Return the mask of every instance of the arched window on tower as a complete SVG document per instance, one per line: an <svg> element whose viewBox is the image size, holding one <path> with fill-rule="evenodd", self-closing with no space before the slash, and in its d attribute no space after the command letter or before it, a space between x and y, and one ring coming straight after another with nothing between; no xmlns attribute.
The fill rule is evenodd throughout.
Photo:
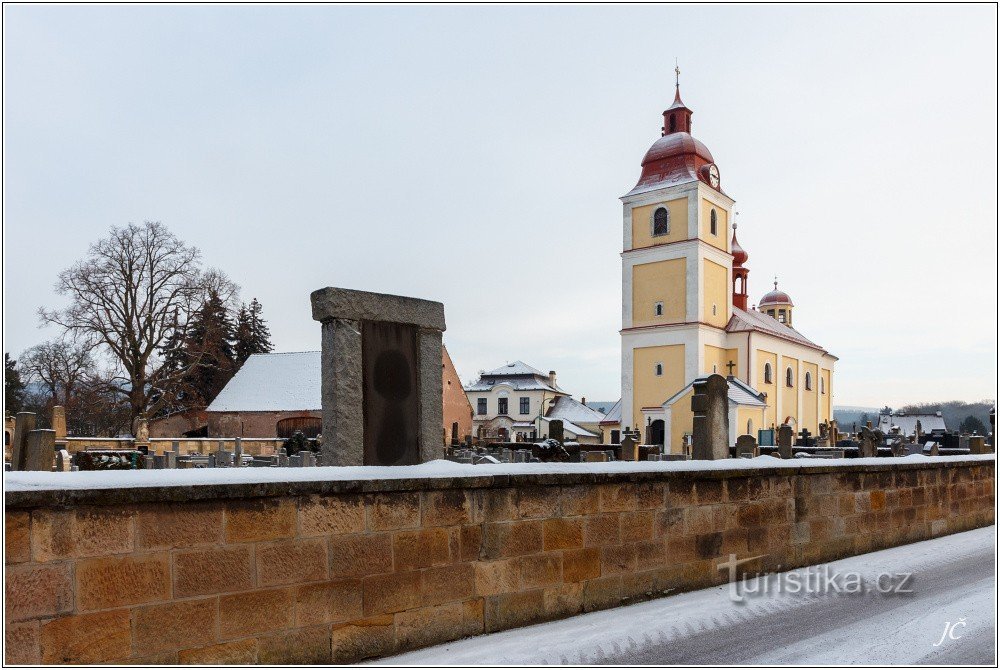
<svg viewBox="0 0 1000 670"><path fill-rule="evenodd" d="M661 363L656 363L654 369L655 375L658 376L662 376L663 372L663 364Z"/></svg>
<svg viewBox="0 0 1000 670"><path fill-rule="evenodd" d="M812 390L812 377L811 372L807 371L805 375L805 390L810 391Z"/></svg>
<svg viewBox="0 0 1000 670"><path fill-rule="evenodd" d="M819 379L819 384L820 392L821 394L825 394L825 383L824 379L821 375Z"/></svg>
<svg viewBox="0 0 1000 670"><path fill-rule="evenodd" d="M786 370L786 387L794 387L794 374L792 368L789 366Z"/></svg>
<svg viewBox="0 0 1000 670"><path fill-rule="evenodd" d="M710 231L712 235L718 235L718 227L717 212L713 207L710 214Z"/></svg>
<svg viewBox="0 0 1000 670"><path fill-rule="evenodd" d="M654 316L663 316L663 302L657 302L654 306Z"/></svg>
<svg viewBox="0 0 1000 670"><path fill-rule="evenodd" d="M671 114L669 121L669 132L671 133L675 132L676 128L676 114Z"/></svg>
<svg viewBox="0 0 1000 670"><path fill-rule="evenodd" d="M655 210L653 218L653 236L669 235L669 212L665 207L660 207Z"/></svg>
<svg viewBox="0 0 1000 670"><path fill-rule="evenodd" d="M773 383L772 376L772 369L770 363L766 362L764 367L764 371L763 375L765 384L769 384Z"/></svg>

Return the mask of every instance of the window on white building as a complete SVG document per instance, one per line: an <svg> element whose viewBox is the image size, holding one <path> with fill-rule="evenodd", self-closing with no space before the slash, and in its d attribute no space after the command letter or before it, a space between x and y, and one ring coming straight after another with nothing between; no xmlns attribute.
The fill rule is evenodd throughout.
<svg viewBox="0 0 1000 670"><path fill-rule="evenodd" d="M477 401L477 415L487 415L487 398L479 398Z"/></svg>

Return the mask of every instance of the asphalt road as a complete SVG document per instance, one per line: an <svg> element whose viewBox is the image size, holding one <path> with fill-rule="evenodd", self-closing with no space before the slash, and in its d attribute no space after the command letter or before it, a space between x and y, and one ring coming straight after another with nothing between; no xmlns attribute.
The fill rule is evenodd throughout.
<svg viewBox="0 0 1000 670"><path fill-rule="evenodd" d="M735 665L920 665L996 665L996 526L976 530L844 559L830 564L783 574L785 586L789 575L828 569L842 576L855 575L868 587L863 589L809 588L794 592L771 583L767 593L747 594L739 604L732 599L732 585L725 585L547 623L456 641L373 662L381 664L516 665ZM879 591L875 584L893 587ZM881 576L893 577L880 583Z"/></svg>
<svg viewBox="0 0 1000 670"><path fill-rule="evenodd" d="M960 607L946 614L949 605L981 600L981 594L995 591L993 550L989 549L976 555L942 563L940 570L916 572L912 582L912 593L901 595L870 594L862 595L834 594L814 597L812 602L793 609L755 617L749 622L723 623L717 627L665 643L605 656L601 661L612 664L802 664L836 662L832 659L853 653L869 663L958 664L995 664L995 612L962 612ZM915 632L916 622L929 617L939 619L940 623L929 636ZM964 613L967 625L957 629L938 646L933 646L944 634L944 621L956 622ZM991 619L985 625L972 626L970 619L985 614ZM926 653L913 652L920 647L926 647ZM887 643L880 650L880 640Z"/></svg>

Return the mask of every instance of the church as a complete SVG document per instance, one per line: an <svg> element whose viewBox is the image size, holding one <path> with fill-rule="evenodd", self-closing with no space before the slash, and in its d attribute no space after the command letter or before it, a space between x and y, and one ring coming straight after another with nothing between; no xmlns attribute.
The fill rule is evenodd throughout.
<svg viewBox="0 0 1000 670"><path fill-rule="evenodd" d="M664 111L661 135L643 156L639 182L623 198L622 307L621 353L622 377L621 426L641 430L647 443L665 445L665 452L681 452L685 436L693 431L691 400L693 380L716 372L729 380L730 417L730 445L743 433L758 437L758 431L786 423L798 431L818 432L819 424L832 418L833 371L837 358L794 328L794 302L777 284L759 300L756 308L748 308L749 286L748 253L737 242L733 199L723 188L720 170L707 146L692 135L692 110L681 100L678 72L674 102Z"/></svg>

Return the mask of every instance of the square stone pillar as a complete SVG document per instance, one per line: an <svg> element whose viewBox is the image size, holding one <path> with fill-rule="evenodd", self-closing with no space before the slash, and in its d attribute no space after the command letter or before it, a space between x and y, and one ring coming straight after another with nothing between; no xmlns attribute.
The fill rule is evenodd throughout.
<svg viewBox="0 0 1000 670"><path fill-rule="evenodd" d="M719 374L713 374L705 378L696 379L693 384L693 394L691 398L691 405L693 413L693 442L692 459L697 460L713 460L729 458L729 414L728 381Z"/></svg>
<svg viewBox="0 0 1000 670"><path fill-rule="evenodd" d="M311 296L313 318L322 323L321 384L322 388L323 434L322 454L324 465L403 465L443 458L442 357L442 333L445 329L444 304L420 299L337 288L325 288L313 292Z"/></svg>

